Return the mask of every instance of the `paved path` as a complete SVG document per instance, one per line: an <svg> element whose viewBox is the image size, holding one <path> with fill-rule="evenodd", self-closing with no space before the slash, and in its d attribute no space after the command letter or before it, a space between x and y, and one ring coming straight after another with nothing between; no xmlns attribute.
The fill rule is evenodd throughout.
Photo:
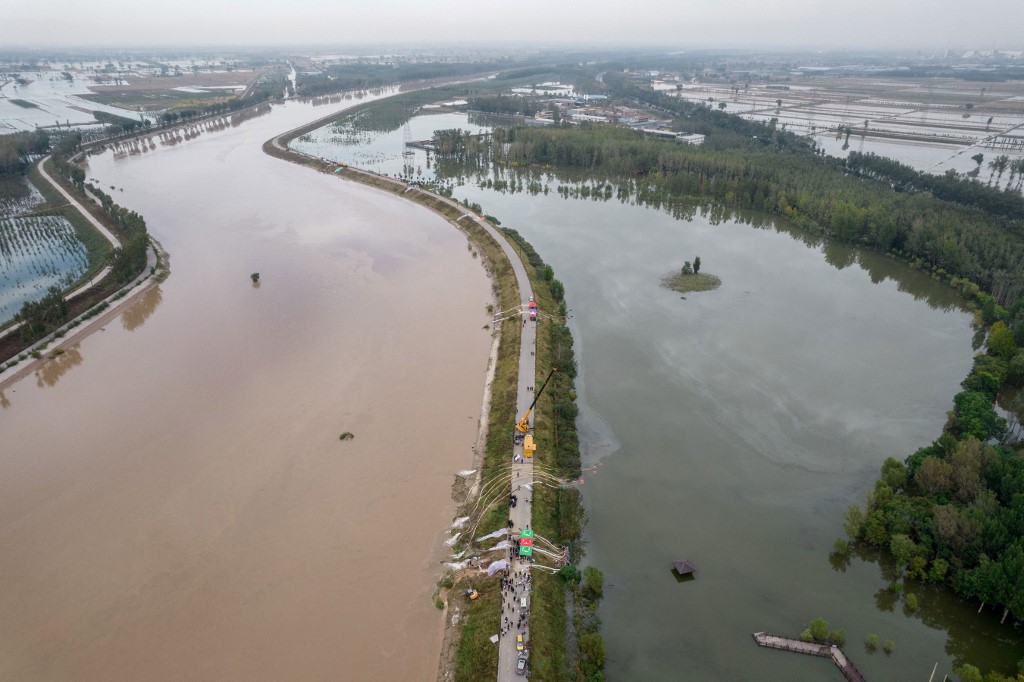
<svg viewBox="0 0 1024 682"><path fill-rule="evenodd" d="M522 633L527 643L529 639L528 620L520 630L516 628L520 613L519 599L526 595L529 604L531 595L521 587L517 587L513 595L503 596L503 607L507 606L513 609L503 611L502 622L497 624L500 629L507 614L511 628L499 641L498 682L512 682L518 677L515 671L518 655L516 648L516 635ZM512 477L510 494L518 496L518 505L510 510L510 516L515 534L532 525L532 490L525 488L533 485L533 459L524 459L522 444L516 444L509 456L524 460L512 463ZM524 311L519 363L516 421L518 421L533 401L536 370L535 359L537 322L529 322ZM513 267L524 309L532 297L532 288L521 258L505 237L480 216L469 215L495 238ZM513 558L511 578L517 582L522 581L529 572L528 565L519 565L518 558ZM532 413L529 424L532 431L533 419ZM513 434L508 434L511 443Z"/></svg>
<svg viewBox="0 0 1024 682"><path fill-rule="evenodd" d="M42 178L61 194L69 203L104 236L114 249L120 247L120 243L112 233L89 213L85 208L49 175L43 166L51 157L47 156L38 163L38 169ZM88 291L105 278L112 268L108 265L95 274L86 282L65 294L65 299L70 300ZM0 332L0 340L13 333L20 328L21 323L17 323ZM155 255L152 263L147 263L147 273L149 267L155 264Z"/></svg>
<svg viewBox="0 0 1024 682"><path fill-rule="evenodd" d="M154 282L151 276L159 262L155 243L151 240L147 252L147 260L145 268L130 282L104 299L110 310L118 309L151 287ZM73 207L81 213L111 244L115 248L120 248L120 243L112 233L104 226L73 197L66 192L42 167L49 155L38 164L41 176L61 193ZM99 284L112 269L107 265L87 282L66 294L65 298L70 300ZM21 363L0 371L0 384L4 384L22 375L26 370L26 366ZM73 337L64 338L62 343L66 343L73 338L78 338L104 317L96 317L78 329ZM20 322L0 332L0 339L13 333L20 327ZM36 342L36 344L47 344L57 339L54 332ZM58 329L67 329L67 322ZM35 366L31 361L27 367ZM128 289L127 295L120 295Z"/></svg>
<svg viewBox="0 0 1024 682"><path fill-rule="evenodd" d="M114 235L87 210L82 205L78 200L71 195L46 172L45 164L51 157L47 156L39 162L38 167L41 176L48 182L88 221L93 225L110 244L114 248L119 248L121 244ZM66 298L70 299L90 289L103 279L110 272L110 266L106 266L86 283L66 294Z"/></svg>

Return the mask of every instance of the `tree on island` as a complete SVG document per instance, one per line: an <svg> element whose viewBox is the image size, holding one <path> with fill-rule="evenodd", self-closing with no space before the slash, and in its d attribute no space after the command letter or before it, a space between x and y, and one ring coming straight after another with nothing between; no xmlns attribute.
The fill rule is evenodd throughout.
<svg viewBox="0 0 1024 682"><path fill-rule="evenodd" d="M694 274L698 274L700 269L701 261L699 256L697 256L694 261L693 264L693 272Z"/></svg>
<svg viewBox="0 0 1024 682"><path fill-rule="evenodd" d="M976 162L977 166L974 172L975 177L980 171L981 166L984 160L984 153L979 153L972 156L971 159Z"/></svg>

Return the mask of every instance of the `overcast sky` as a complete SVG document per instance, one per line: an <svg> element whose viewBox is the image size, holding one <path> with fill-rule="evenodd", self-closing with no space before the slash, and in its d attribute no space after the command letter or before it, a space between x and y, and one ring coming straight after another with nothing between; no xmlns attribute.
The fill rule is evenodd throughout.
<svg viewBox="0 0 1024 682"><path fill-rule="evenodd" d="M254 0L173 0L167 3L132 0L0 0L0 47L65 46L133 47L171 45L350 45L370 43L509 42L634 45L655 44L680 47L827 48L1024 49L1024 0L760 0L592 0Z"/></svg>

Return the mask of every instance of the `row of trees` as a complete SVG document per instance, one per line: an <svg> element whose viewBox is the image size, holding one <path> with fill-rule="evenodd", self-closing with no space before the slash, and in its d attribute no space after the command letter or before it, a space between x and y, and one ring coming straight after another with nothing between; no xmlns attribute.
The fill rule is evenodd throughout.
<svg viewBox="0 0 1024 682"><path fill-rule="evenodd" d="M498 95L473 97L468 100L468 109L502 115L521 115L531 117L543 109L538 100L527 97Z"/></svg>
<svg viewBox="0 0 1024 682"><path fill-rule="evenodd" d="M103 209L120 233L121 246L112 250L110 263L115 280L119 284L125 284L138 274L144 268L147 258L146 254L149 244L148 232L144 218L138 213L117 205L110 196L97 187L85 183L85 172L81 167L69 160L80 150L81 137L77 132L63 136L54 146L51 153L55 170L70 181L73 186L83 193L87 189L100 200Z"/></svg>
<svg viewBox="0 0 1024 682"><path fill-rule="evenodd" d="M45 154L50 148L50 137L44 130L37 130L33 132L22 132L4 135L0 136L0 180L8 180L23 176L28 167L30 158L34 155Z"/></svg>
<svg viewBox="0 0 1024 682"><path fill-rule="evenodd" d="M13 319L22 325L19 329L20 339L26 343L31 343L43 337L67 321L69 309L67 302L59 286L52 286L48 290L46 295L39 301L27 301Z"/></svg>
<svg viewBox="0 0 1024 682"><path fill-rule="evenodd" d="M117 205L111 196L91 184L86 186L91 193L98 197L105 212L118 227L122 235L121 246L112 251L111 260L112 272L118 284L125 284L138 274L145 266L149 244L148 231L144 218L138 213Z"/></svg>
<svg viewBox="0 0 1024 682"><path fill-rule="evenodd" d="M695 198L731 208L750 209L783 215L806 232L891 253L937 271L939 275L964 278L996 293L999 304L1010 305L1024 292L1024 212L1014 213L1008 204L1004 215L990 215L982 197L968 204L934 196L930 186L897 191L886 179L851 174L841 160L820 157L807 150L746 140L727 150L715 145L696 147L656 138L623 127L583 125L570 127L519 127L496 130L483 137L443 130L436 134L438 170L443 175L463 173L497 164L513 167L533 166L584 172L597 180L615 182L617 199L664 207L690 206ZM775 132L778 140L787 139L788 133ZM761 133L772 134L765 125Z"/></svg>
<svg viewBox="0 0 1024 682"><path fill-rule="evenodd" d="M499 65L484 63L437 63L361 64L349 64L333 65L318 73L298 73L296 95L304 97L318 96L352 90L372 89L408 81L458 77L495 69Z"/></svg>
<svg viewBox="0 0 1024 682"><path fill-rule="evenodd" d="M853 174L890 185L896 192L927 192L941 199L963 205L977 207L992 215L1019 219L1024 213L1024 197L1009 188L1002 190L952 174L935 175L923 172L889 158L867 153L851 152L847 157L845 167ZM999 175L1011 165L1009 157L1002 155L990 162L994 173L997 167L1002 168ZM1013 175L1024 169L1024 158L1013 162ZM984 157L979 154L972 157L980 164Z"/></svg>

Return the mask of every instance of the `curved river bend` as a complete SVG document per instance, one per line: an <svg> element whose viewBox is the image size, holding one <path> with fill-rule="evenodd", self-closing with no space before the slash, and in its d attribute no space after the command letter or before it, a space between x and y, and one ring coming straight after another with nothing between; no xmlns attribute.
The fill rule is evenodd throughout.
<svg viewBox="0 0 1024 682"><path fill-rule="evenodd" d="M470 464L491 337L484 327L491 286L463 236L436 215L403 200L266 156L260 146L271 136L329 112L292 101L263 117L177 145L115 160L110 152L91 159L88 173L120 203L141 213L171 256L172 277L51 364L2 391L0 477L0 679L103 680L435 679L443 619L430 601L441 529L450 523L452 473ZM250 283L251 272L261 272L261 287ZM338 441L344 430L356 434L353 441Z"/></svg>

